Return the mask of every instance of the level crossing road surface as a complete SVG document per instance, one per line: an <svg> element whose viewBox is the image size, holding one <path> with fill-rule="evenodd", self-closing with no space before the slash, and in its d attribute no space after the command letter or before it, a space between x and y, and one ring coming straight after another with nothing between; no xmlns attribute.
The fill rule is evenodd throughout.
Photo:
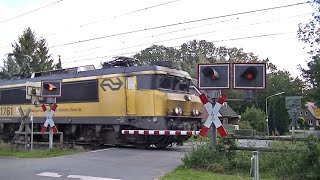
<svg viewBox="0 0 320 180"><path fill-rule="evenodd" d="M162 150L151 149L149 150L145 150L130 148L125 148L111 147L104 149L64 156L59 157L36 159L15 158L9 157L0 157L0 180L80 180L154 180L177 167L181 163L181 159L186 152L190 151L193 148L187 145L180 147L175 146Z"/></svg>

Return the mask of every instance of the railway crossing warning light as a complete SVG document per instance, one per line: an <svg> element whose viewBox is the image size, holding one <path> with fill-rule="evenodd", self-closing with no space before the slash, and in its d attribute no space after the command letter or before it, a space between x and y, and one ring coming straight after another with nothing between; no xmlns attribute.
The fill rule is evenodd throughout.
<svg viewBox="0 0 320 180"><path fill-rule="evenodd" d="M230 67L228 63L224 63L226 64L199 64L198 67L198 88L201 89L205 90L216 89L229 89L230 87L230 83L229 79L230 73Z"/></svg>
<svg viewBox="0 0 320 180"><path fill-rule="evenodd" d="M233 66L233 88L236 89L265 89L266 87L266 67L265 63L245 63L247 64L241 63L234 63Z"/></svg>
<svg viewBox="0 0 320 180"><path fill-rule="evenodd" d="M44 97L60 97L61 95L61 80L46 80L41 82L41 96Z"/></svg>

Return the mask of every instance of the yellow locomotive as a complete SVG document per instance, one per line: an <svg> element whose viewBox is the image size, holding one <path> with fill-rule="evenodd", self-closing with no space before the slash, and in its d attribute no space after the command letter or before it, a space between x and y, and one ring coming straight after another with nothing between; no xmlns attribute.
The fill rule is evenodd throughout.
<svg viewBox="0 0 320 180"><path fill-rule="evenodd" d="M138 129L145 130L196 130L200 127L201 119L200 114L201 102L198 97L189 93L191 78L188 73L168 66L153 65L147 66L134 66L131 60L118 58L110 63L105 64L104 68L98 69L80 70L84 68L70 68L45 72L35 73L31 78L4 81L0 82L0 132L4 140L9 140L14 137L14 132L18 129L20 121L16 109L20 107L25 110L29 107L32 109L34 120L34 131L39 131L45 120L44 114L41 108L31 104L30 100L26 100L26 82L40 82L44 80L51 80L62 79L62 96L57 98L57 108L53 118L58 130L64 133L65 141L80 141L92 143L119 145L126 145L130 144L139 147L148 147L152 144L159 148L163 148L173 143L182 143L189 137L185 136L178 136L160 135L156 136L140 135L125 135L121 134L122 130Z"/></svg>

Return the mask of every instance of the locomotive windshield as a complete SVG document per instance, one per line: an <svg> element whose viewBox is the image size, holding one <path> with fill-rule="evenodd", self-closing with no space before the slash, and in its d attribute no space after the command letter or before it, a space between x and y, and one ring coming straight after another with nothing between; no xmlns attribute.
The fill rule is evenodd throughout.
<svg viewBox="0 0 320 180"><path fill-rule="evenodd" d="M152 74L154 75L141 75L137 76L137 89L156 89L169 91L188 92L189 92L190 81L191 80L184 77L175 76L167 74L168 75L156 75Z"/></svg>

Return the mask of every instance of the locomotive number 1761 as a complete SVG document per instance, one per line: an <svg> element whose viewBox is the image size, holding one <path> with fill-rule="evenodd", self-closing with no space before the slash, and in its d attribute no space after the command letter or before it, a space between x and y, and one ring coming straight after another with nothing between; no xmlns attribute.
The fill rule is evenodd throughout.
<svg viewBox="0 0 320 180"><path fill-rule="evenodd" d="M0 107L0 115L3 116L12 116L13 114L13 107Z"/></svg>

